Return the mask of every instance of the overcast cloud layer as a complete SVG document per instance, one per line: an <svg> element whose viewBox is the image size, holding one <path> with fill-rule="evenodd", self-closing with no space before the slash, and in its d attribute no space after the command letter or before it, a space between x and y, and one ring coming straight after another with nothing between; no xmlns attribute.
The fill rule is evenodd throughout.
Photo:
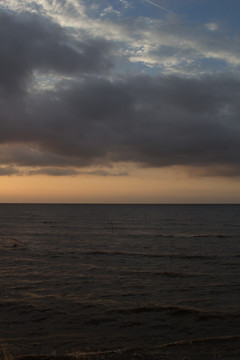
<svg viewBox="0 0 240 360"><path fill-rule="evenodd" d="M18 2L9 0L4 7L0 6L0 175L15 175L23 173L22 166L28 174L69 175L81 174L81 167L94 166L111 166L118 163L129 162L145 167L159 167L177 165L199 168L199 173L210 175L240 176L240 79L239 74L240 56L239 37L227 25L214 21L202 24L189 22L171 11L163 11L159 19L137 15L130 19L127 15L134 3L128 1L102 1L101 6L93 1L53 1L41 0L33 2L27 1ZM92 174L107 175L104 171L97 171Z"/></svg>

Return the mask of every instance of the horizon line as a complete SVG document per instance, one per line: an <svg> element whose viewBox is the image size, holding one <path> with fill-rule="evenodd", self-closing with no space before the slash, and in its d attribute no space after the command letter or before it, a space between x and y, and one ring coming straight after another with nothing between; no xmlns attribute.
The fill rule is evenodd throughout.
<svg viewBox="0 0 240 360"><path fill-rule="evenodd" d="M195 203L188 202L184 203L169 203L165 202L163 203L139 202L141 203L132 202L120 203L116 202L110 203L112 202L104 203L84 202L0 202L0 205L240 205L240 203L230 202L219 203L217 202L206 203L206 202L200 203L194 202Z"/></svg>

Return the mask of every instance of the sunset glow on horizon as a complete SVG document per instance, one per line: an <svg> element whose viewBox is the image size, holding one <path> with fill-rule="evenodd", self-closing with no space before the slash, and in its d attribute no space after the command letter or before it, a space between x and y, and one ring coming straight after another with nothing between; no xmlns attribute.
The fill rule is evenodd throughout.
<svg viewBox="0 0 240 360"><path fill-rule="evenodd" d="M238 179L234 179L218 178L217 183L215 177L208 178L204 177L190 177L173 170L148 170L143 171L138 171L138 175L114 176L116 177L91 175L71 176L65 176L67 177L39 175L34 177L28 176L22 176L0 177L1 184L0 197L2 203L154 203L168 203L172 204L181 203L240 203L239 190L239 183Z"/></svg>
<svg viewBox="0 0 240 360"><path fill-rule="evenodd" d="M0 7L0 203L234 203L240 203L240 106L240 47L235 45L240 43L238 14L240 9L240 4L231 0L194 1L158 0L153 1L113 0L98 1L94 0L22 0L6 0Z"/></svg>

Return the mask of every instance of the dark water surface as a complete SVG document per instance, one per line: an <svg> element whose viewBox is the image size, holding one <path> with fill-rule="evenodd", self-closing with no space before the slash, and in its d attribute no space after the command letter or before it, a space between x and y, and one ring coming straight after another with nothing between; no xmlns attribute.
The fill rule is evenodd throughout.
<svg viewBox="0 0 240 360"><path fill-rule="evenodd" d="M220 349L224 339L234 339L234 347L240 349L240 205L234 205L19 205L1 204L0 210L0 349L15 355L34 354L62 354L81 351L92 351L131 348L136 346L146 348L181 341L186 343L211 340L218 341L215 349Z"/></svg>

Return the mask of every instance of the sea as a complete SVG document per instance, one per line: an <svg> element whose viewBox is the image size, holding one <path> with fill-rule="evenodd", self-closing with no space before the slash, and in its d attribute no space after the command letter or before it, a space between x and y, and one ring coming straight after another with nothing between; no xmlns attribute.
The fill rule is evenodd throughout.
<svg viewBox="0 0 240 360"><path fill-rule="evenodd" d="M120 357L125 354L125 359L150 358L178 360L189 359L240 359L240 205L199 205L61 204L0 204L0 355L4 360L32 355L70 356L96 358Z"/></svg>

